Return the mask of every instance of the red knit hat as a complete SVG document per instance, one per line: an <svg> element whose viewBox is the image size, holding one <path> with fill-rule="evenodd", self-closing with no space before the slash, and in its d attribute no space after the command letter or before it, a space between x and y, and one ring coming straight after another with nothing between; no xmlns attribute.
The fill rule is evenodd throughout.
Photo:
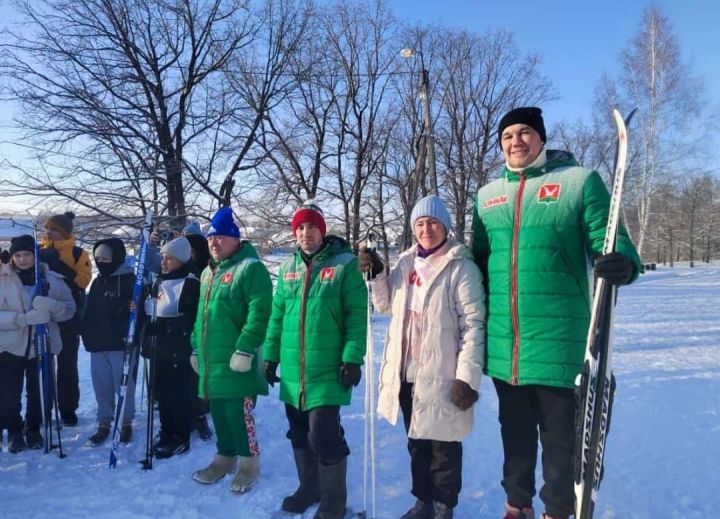
<svg viewBox="0 0 720 519"><path fill-rule="evenodd" d="M323 212L315 203L309 201L302 205L295 213L292 219L291 226L293 235L294 235L298 226L303 223L310 223L316 226L320 231L322 236L324 237L326 233L326 225Z"/></svg>

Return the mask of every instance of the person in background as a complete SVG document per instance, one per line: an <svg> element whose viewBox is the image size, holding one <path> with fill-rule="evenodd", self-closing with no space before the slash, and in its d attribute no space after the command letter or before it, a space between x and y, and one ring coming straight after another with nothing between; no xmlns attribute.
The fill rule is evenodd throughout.
<svg viewBox="0 0 720 519"><path fill-rule="evenodd" d="M75 312L75 303L70 290L60 276L50 271L45 263L40 265L40 293L36 293L35 264L35 241L31 235L23 235L12 239L8 254L4 255L0 273L0 430L8 429L10 453L17 453L28 447L35 449L42 448L44 441L39 429L42 419L50 419L51 399L49 394L42 411L38 374L38 360L34 343L35 325L48 324L48 345L50 354L58 354L63 347L58 323L71 319ZM28 407L26 425L26 437L23 438L20 412L23 375L26 369L32 372L32 377L27 380ZM53 384L50 378L47 382L52 389Z"/></svg>
<svg viewBox="0 0 720 519"><path fill-rule="evenodd" d="M541 110L535 106L512 109L500 120L497 139L506 160L500 179L479 188L473 213L473 249L475 258L487 281L487 356L485 371L493 380L499 401L499 419L504 452L502 484L507 497L505 519L532 518L538 439L542 445L542 465L544 484L539 494L546 510L541 517L547 519L567 519L574 511L573 465L575 430L575 379L582 367L590 318L592 291L588 266L594 262L594 274L615 285L624 285L634 280L640 272L640 262L634 247L623 227L618 231L617 252L602 255L610 198L606 187L599 173L580 167L569 151L545 150L546 133Z"/></svg>
<svg viewBox="0 0 720 519"><path fill-rule="evenodd" d="M125 263L126 251L124 243L118 238L110 238L97 241L93 247L93 254L98 272L98 275L91 284L82 323L82 340L86 349L91 355L91 377L97 405L97 430L89 439L88 444L93 447L103 444L110 435L110 426L115 416L116 396L120 392L126 346L125 342L135 280L135 274L132 268ZM120 441L126 443L132 440L132 423L135 413L135 365L130 371L127 387L125 408L121 423Z"/></svg>
<svg viewBox="0 0 720 519"><path fill-rule="evenodd" d="M272 285L269 273L249 241L242 240L230 208L224 207L217 211L207 232L207 240L212 258L201 278L200 301L191 343L193 348L191 363L199 375L199 395L208 401L216 435L216 454L210 465L193 473L193 480L203 484L213 484L239 467L230 487L233 493L244 493L251 489L259 478L260 453L252 411L256 404L257 395L267 395L267 385L263 377L261 347L264 340L272 302Z"/></svg>
<svg viewBox="0 0 720 519"><path fill-rule="evenodd" d="M197 398L197 376L190 363L190 338L196 317L199 297L199 280L191 272L191 247L187 239L180 237L165 244L161 249L161 271L150 294L145 301L144 351L148 351L150 342L154 336L155 352L149 352L154 363L154 393L158 401L161 426L159 439L153 446L155 456L160 459L187 452L190 447L190 434L194 427L193 400Z"/></svg>
<svg viewBox="0 0 720 519"><path fill-rule="evenodd" d="M365 248L360 251L360 268L370 278L373 303L379 312L391 315L380 373L378 413L394 425L401 409L411 458L412 490L417 501L402 519L450 519L458 501L462 480L462 439L471 432L473 421L473 404L477 401L484 360L484 292L482 277L469 248L448 236L451 226L450 216L439 196L431 195L419 200L413 208L410 220L417 244L401 254L397 262L388 273L376 252Z"/></svg>
<svg viewBox="0 0 720 519"><path fill-rule="evenodd" d="M324 216L318 205L307 203L295 212L290 225L298 246L293 255L281 264L273 304L273 310L264 347L266 380L272 385L277 381L276 370L281 365L280 399L284 402L289 426L287 436L291 442L300 484L296 492L282 500L282 511L302 514L313 502L321 501L315 519L339 519L345 516L347 496L346 480L348 448L340 421L340 406L349 405L353 386L358 386L366 347L367 319L367 288L357 267L357 260L345 239L327 234Z"/></svg>
<svg viewBox="0 0 720 519"><path fill-rule="evenodd" d="M59 324L63 348L57 358L57 385L59 410L64 426L72 427L78 424L77 410L79 406L80 394L78 371L78 357L81 314L85 300L85 292L90 283L92 275L90 257L87 251L77 245L76 237L73 235L75 214L69 211L64 213L50 216L44 224L45 232L40 244L40 259L53 271L63 276L66 283L70 289L76 304L76 313L72 318Z"/></svg>

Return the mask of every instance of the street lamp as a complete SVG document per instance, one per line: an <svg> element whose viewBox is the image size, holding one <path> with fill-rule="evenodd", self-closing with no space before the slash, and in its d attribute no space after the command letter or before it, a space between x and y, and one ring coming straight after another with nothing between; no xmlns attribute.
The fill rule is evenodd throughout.
<svg viewBox="0 0 720 519"><path fill-rule="evenodd" d="M429 163L428 169L431 185L431 190L437 195L439 195L438 188L434 150L434 138L432 130L429 89L429 74L425 66L422 52L407 48L403 48L400 52L401 58L408 59L413 57L418 53L420 57L422 70L421 83L421 97L423 101L423 108L424 126L422 135L423 141L423 149L418 154L416 169L418 173L424 176L425 164L426 156ZM425 191L425 183L422 181L422 187Z"/></svg>

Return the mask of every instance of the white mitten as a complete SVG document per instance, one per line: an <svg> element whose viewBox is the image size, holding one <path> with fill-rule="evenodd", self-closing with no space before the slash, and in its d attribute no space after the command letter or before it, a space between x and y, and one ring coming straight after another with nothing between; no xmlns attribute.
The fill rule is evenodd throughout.
<svg viewBox="0 0 720 519"><path fill-rule="evenodd" d="M230 360L230 368L234 371L242 373L246 372L250 370L252 366L252 361L255 355L240 351L235 351L232 356Z"/></svg>
<svg viewBox="0 0 720 519"><path fill-rule="evenodd" d="M49 323L50 319L50 315L48 311L44 310L31 310L25 313L19 313L16 318L16 322L19 328L23 328L26 326L30 326Z"/></svg>
<svg viewBox="0 0 720 519"><path fill-rule="evenodd" d="M199 365L197 356L194 352L190 357L190 362L191 366L197 375L198 373L199 375Z"/></svg>
<svg viewBox="0 0 720 519"><path fill-rule="evenodd" d="M48 311L51 315L54 314L61 313L64 309L64 304L58 300L45 296L35 296L33 300L33 309L41 311Z"/></svg>

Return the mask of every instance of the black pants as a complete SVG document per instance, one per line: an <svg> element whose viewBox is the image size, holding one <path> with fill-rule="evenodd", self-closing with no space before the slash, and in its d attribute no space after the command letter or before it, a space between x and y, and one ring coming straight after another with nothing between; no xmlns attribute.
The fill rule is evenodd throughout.
<svg viewBox="0 0 720 519"><path fill-rule="evenodd" d="M545 505L546 511L551 516L567 517L574 511L573 465L575 428L574 424L575 398L573 389L536 385L514 386L493 378L499 401L499 418L504 451L503 479L502 483L509 503L519 507L530 507L535 493L535 470L537 461L538 435L542 446L542 464L544 485L539 496Z"/></svg>
<svg viewBox="0 0 720 519"><path fill-rule="evenodd" d="M292 448L297 449L309 448L319 462L328 465L334 464L347 456L350 452L344 437L344 430L340 422L340 406L322 406L305 411L301 411L286 403L285 408L289 426L286 437L291 440Z"/></svg>
<svg viewBox="0 0 720 519"><path fill-rule="evenodd" d="M25 389L26 398L25 425L28 430L39 431L42 422L38 364L38 360L36 357L24 360ZM51 416L52 402L54 391L54 385L52 377L53 371L53 355L48 354L48 372L49 380L45 382L47 389L47 393L43 394L45 407L45 419L50 420Z"/></svg>
<svg viewBox="0 0 720 519"><path fill-rule="evenodd" d="M155 386L155 395L158 402L161 427L162 431L170 435L177 436L185 440L189 439L191 432L194 428L194 400L197 394L197 381L186 354L183 359L179 357L171 358L158 358L155 362L154 382Z"/></svg>
<svg viewBox="0 0 720 519"><path fill-rule="evenodd" d="M444 441L417 439L408 438L408 449L411 459L412 487L412 494L422 501L427 502L437 501L445 504L450 507L456 507L462 484L462 443L454 441ZM412 413L412 396L413 384L403 382L400 391L400 405L403 415L406 432L409 430Z"/></svg>
<svg viewBox="0 0 720 519"><path fill-rule="evenodd" d="M0 355L0 436L4 428L8 430L9 435L13 435L21 433L22 429L21 408L21 401L23 382L23 374L26 361L24 357L17 356L3 351Z"/></svg>
<svg viewBox="0 0 720 519"><path fill-rule="evenodd" d="M60 323L60 328L63 347L61 351L57 356L57 377L58 405L61 416L68 415L76 412L79 406L80 392L79 388L78 363L79 336L75 332L75 326L64 326L64 323Z"/></svg>

